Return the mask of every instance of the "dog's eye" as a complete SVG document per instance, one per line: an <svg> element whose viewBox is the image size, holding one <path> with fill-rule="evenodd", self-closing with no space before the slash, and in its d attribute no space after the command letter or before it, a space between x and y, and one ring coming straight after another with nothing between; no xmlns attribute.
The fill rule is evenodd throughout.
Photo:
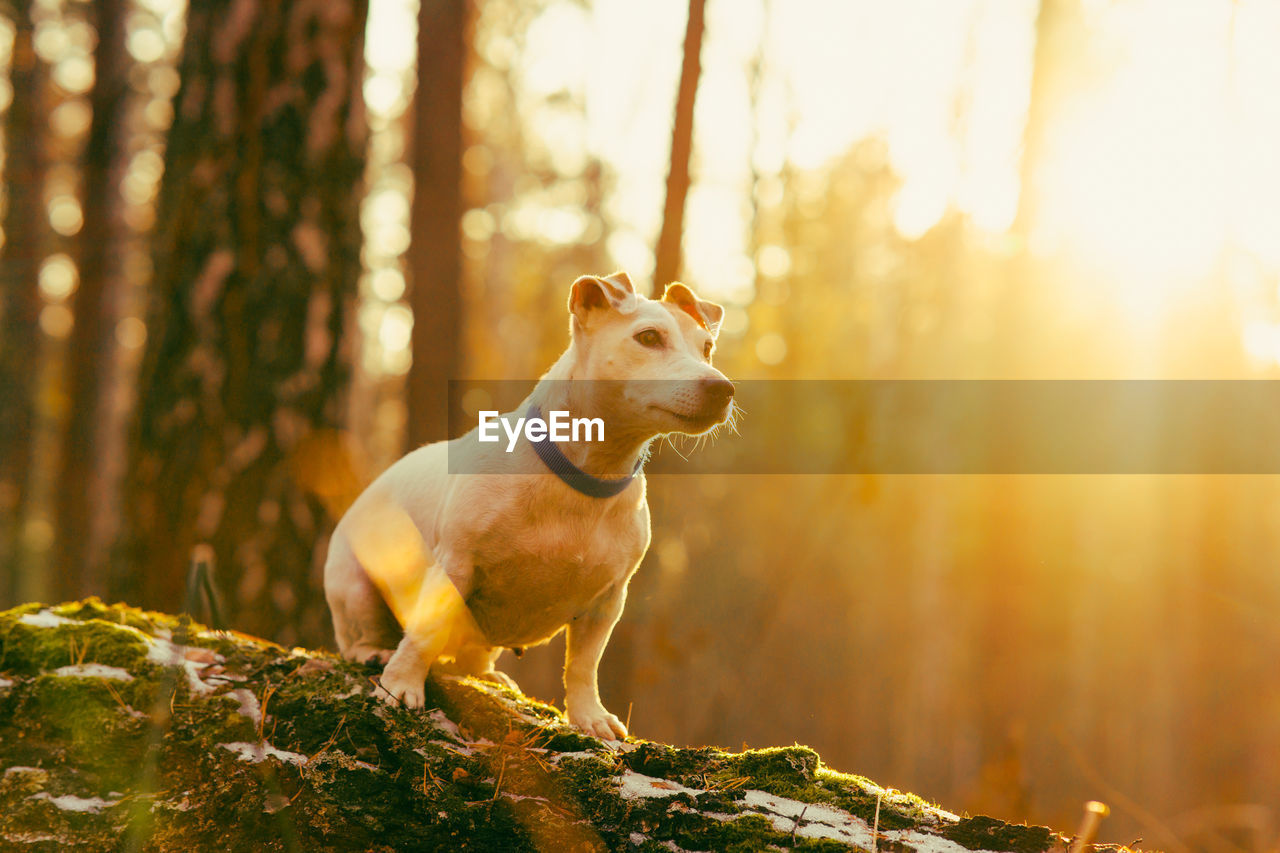
<svg viewBox="0 0 1280 853"><path fill-rule="evenodd" d="M713 345L711 341L707 341L704 345L704 359L709 361L711 357L713 349Z"/></svg>
<svg viewBox="0 0 1280 853"><path fill-rule="evenodd" d="M647 329L635 334L634 339L643 346L650 348L660 348L663 344L663 339L661 335L658 331L651 329Z"/></svg>

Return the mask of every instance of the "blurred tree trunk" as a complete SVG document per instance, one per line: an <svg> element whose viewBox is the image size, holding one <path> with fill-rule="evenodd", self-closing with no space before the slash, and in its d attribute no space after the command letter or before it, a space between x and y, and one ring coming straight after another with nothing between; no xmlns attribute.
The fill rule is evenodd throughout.
<svg viewBox="0 0 1280 853"><path fill-rule="evenodd" d="M71 405L65 432L57 483L57 568L59 579L56 598L67 599L99 591L103 554L91 552L93 533L92 487L100 473L98 431L105 415L102 388L113 364L116 303L113 296L111 263L121 205L117 188L121 172L120 130L124 122L130 63L125 48L126 0L98 0L91 9L98 40L95 56L95 84L91 99L92 121L82 161L84 172L84 225L78 237L76 262L79 270L79 285L72 305L75 317L68 349L68 389Z"/></svg>
<svg viewBox="0 0 1280 853"><path fill-rule="evenodd" d="M47 69L34 51L30 1L16 0L1 7L15 24L10 75L13 97L4 118L6 212L3 221L3 243L0 247L0 602L12 602L35 591L22 580L22 523L33 433L37 354L40 341L38 320L41 304L37 286L39 265L47 248L49 229L42 196L47 168L44 136Z"/></svg>
<svg viewBox="0 0 1280 853"><path fill-rule="evenodd" d="M690 186L689 162L691 157L694 103L701 70L700 56L704 30L705 0L690 0L681 73L678 88L673 127L670 164L662 224L655 255L653 294L657 297L666 285L680 275L685 202ZM615 628L607 654L608 666L601 674L601 695L617 708L629 703L637 694L637 661L644 657L642 628L635 620L624 619Z"/></svg>
<svg viewBox="0 0 1280 853"><path fill-rule="evenodd" d="M690 0L684 46L683 62L678 87L673 126L670 163L661 230L655 254L654 284L655 294L660 292L665 285L679 277L681 269L685 206L690 187L690 167L695 101L701 70L700 56L705 27L705 0Z"/></svg>
<svg viewBox="0 0 1280 853"><path fill-rule="evenodd" d="M1026 575L1042 560L1035 552L1035 537L1031 531L1037 499L1043 500L1044 490L1036 488L1044 479L1019 476L987 477L986 527L987 557L977 588L989 591L980 606L973 664L983 674L984 689L976 706L979 768L968 768L977 779L972 797L977 809L1001 809L1020 819L1029 813L1031 792L1026 774L1024 737L1029 717L1038 717L1041 710L1030 706L1027 686L1037 674L1027 671L1038 603ZM1067 68L1064 21L1078 0L1041 0L1038 7L1029 100L1024 130L1018 207L1012 227L1017 248L1007 267L1004 291L998 305L993 374L1008 379L1046 378L1036 357L1045 350L1024 333L1039 320L1043 268L1037 265L1028 245L1038 217L1039 191L1036 174L1045 155L1051 119L1063 95L1063 71ZM989 435L1001 436L994 447L996 463L1017 459L1020 449L994 422Z"/></svg>
<svg viewBox="0 0 1280 853"><path fill-rule="evenodd" d="M1060 102L1064 82L1060 71L1064 66L1064 20L1075 0L1040 0L1035 23L1035 39L1027 114L1023 132L1023 141L1020 165L1020 190L1013 230L1025 242L1037 217L1040 199L1037 183L1037 169L1044 156L1050 129L1049 125L1055 105Z"/></svg>
<svg viewBox="0 0 1280 853"><path fill-rule="evenodd" d="M318 450L340 425L352 354L346 333L355 302L361 238L358 218L367 132L362 99L365 0L332 0L326 3L196 0L189 7L185 50L159 201L154 286L125 486L124 527L110 593L147 606L180 607L184 572L193 544L208 541L217 553L219 585L232 593L229 615L235 626L286 642L317 641L328 635L316 545L324 531L324 515L315 495L326 473Z"/></svg>
<svg viewBox="0 0 1280 853"><path fill-rule="evenodd" d="M408 415L406 442L409 450L429 442L449 438L448 409L448 381L460 378L462 358L462 313L460 220L462 212L462 95L465 79L468 0L423 0L419 17L417 86L414 104L414 142L411 156L415 187L411 213L411 241L407 256L410 279L410 300L413 313L412 362L407 381Z"/></svg>

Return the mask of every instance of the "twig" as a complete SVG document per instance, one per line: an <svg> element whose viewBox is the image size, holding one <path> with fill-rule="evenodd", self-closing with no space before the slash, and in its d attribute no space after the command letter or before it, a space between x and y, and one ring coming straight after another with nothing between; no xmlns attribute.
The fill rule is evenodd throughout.
<svg viewBox="0 0 1280 853"><path fill-rule="evenodd" d="M118 704L122 710L131 710L129 705L123 699L121 695L115 687L110 684L110 679L102 678L101 682Z"/></svg>
<svg viewBox="0 0 1280 853"><path fill-rule="evenodd" d="M872 838L872 853L877 853L878 837L878 828L881 804L883 791L877 791L877 797L876 806L874 814Z"/></svg>
<svg viewBox="0 0 1280 853"><path fill-rule="evenodd" d="M1080 748L1068 738L1062 727L1058 725L1054 732L1056 738L1068 751L1081 774L1119 808L1128 813L1146 826L1148 834L1164 838L1163 846L1171 853L1190 853L1190 849L1174 831L1167 826L1157 817L1114 786L1110 784L1089 764Z"/></svg>
<svg viewBox="0 0 1280 853"><path fill-rule="evenodd" d="M277 688L274 684L265 688L260 704L260 718L258 722L258 735L260 740L265 739L265 721L267 717L267 706Z"/></svg>
<svg viewBox="0 0 1280 853"><path fill-rule="evenodd" d="M1070 853L1084 853L1092 844L1097 835L1098 829L1102 820L1109 815L1110 809L1106 804L1099 801L1087 801L1085 805L1085 813L1075 839L1070 849Z"/></svg>
<svg viewBox="0 0 1280 853"><path fill-rule="evenodd" d="M806 804L799 815L796 817L790 837L790 845L794 848L796 833L800 827L809 804Z"/></svg>
<svg viewBox="0 0 1280 853"><path fill-rule="evenodd" d="M495 788L492 800L497 800L501 789L501 786L504 776L507 757L504 752L500 764L500 768L497 780L495 784Z"/></svg>

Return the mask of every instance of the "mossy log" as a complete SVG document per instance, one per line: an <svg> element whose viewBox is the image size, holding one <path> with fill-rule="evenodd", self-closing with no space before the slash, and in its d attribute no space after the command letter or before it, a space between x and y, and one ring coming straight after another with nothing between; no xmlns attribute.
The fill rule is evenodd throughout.
<svg viewBox="0 0 1280 853"><path fill-rule="evenodd" d="M441 675L430 680L427 712L391 708L372 694L374 671L328 653L286 648L235 632L212 631L182 618L89 600L52 607L33 604L0 613L0 850L463 850L500 851L643 850L889 850L895 853L963 853L967 850L1064 851L1070 840L1046 828L959 817L913 796L825 768L812 750L799 746L731 752L713 748L678 748L633 739L617 749L570 728L557 709L487 682Z"/></svg>

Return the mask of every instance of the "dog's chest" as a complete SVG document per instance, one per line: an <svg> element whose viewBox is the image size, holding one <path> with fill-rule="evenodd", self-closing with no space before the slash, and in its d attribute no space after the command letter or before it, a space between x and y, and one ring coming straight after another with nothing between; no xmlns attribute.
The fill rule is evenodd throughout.
<svg viewBox="0 0 1280 853"><path fill-rule="evenodd" d="M531 524L500 526L484 532L473 548L473 584L467 603L488 640L495 645L527 645L547 639L585 610L610 586L625 581L642 556L647 542L647 516L640 511L601 517L571 513L546 513Z"/></svg>

